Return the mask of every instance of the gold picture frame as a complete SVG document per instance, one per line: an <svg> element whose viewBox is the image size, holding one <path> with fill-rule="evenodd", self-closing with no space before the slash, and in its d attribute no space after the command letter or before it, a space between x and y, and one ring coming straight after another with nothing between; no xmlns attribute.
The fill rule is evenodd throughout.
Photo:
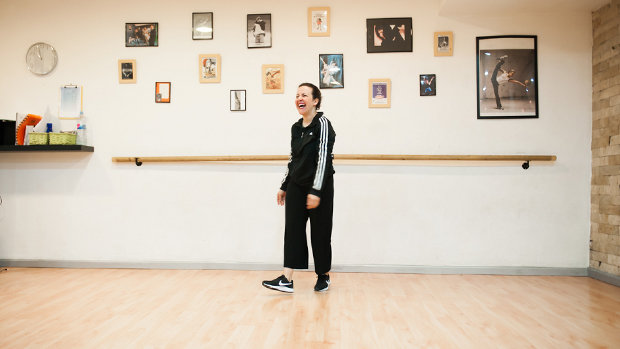
<svg viewBox="0 0 620 349"><path fill-rule="evenodd" d="M263 64L262 67L262 89L264 94L275 94L284 93L284 64Z"/></svg>
<svg viewBox="0 0 620 349"><path fill-rule="evenodd" d="M368 108L391 108L391 79L369 79L369 83Z"/></svg>
<svg viewBox="0 0 620 349"><path fill-rule="evenodd" d="M434 32L434 56L453 56L453 32L449 31L444 32Z"/></svg>
<svg viewBox="0 0 620 349"><path fill-rule="evenodd" d="M331 25L330 20L330 7L309 7L308 10L308 36L321 37L329 37Z"/></svg>
<svg viewBox="0 0 620 349"><path fill-rule="evenodd" d="M136 59L118 59L118 64L119 84L135 84L137 80Z"/></svg>
<svg viewBox="0 0 620 349"><path fill-rule="evenodd" d="M221 80L221 64L222 66L221 56L218 54L200 54L198 59L199 79L199 83L219 83Z"/></svg>

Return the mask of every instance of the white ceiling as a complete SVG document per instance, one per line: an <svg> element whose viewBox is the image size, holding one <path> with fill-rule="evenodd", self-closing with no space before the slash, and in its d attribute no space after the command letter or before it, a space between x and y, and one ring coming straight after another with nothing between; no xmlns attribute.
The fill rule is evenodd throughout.
<svg viewBox="0 0 620 349"><path fill-rule="evenodd" d="M504 14L506 15L520 13L554 13L571 11L585 11L592 12L609 3L612 0L441 0L440 10L440 14L446 16L454 15L493 14Z"/></svg>

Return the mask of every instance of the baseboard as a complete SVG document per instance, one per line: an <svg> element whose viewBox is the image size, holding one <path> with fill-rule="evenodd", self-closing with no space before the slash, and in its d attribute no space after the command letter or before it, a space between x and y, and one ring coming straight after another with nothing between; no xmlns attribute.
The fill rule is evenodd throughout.
<svg viewBox="0 0 620 349"><path fill-rule="evenodd" d="M486 267L466 266L468 267L456 266L420 266L398 265L348 265L344 266L335 266L332 268L334 272L356 272L379 273L399 273L422 274L447 274L480 275L505 275L524 276L528 275L537 276L587 276L587 268L581 268L543 267L516 267L510 266Z"/></svg>
<svg viewBox="0 0 620 349"><path fill-rule="evenodd" d="M590 267L589 269L588 267L588 276L590 277L606 283L612 284L612 285L620 287L620 276L615 275L600 271Z"/></svg>
<svg viewBox="0 0 620 349"><path fill-rule="evenodd" d="M213 263L191 262L158 262L154 261L142 262L83 261L67 260L26 260L0 259L0 266L6 267L27 268L73 268L98 269L102 268L117 269L180 269L199 270L203 269L222 270L248 270L252 271L273 270L282 270L282 264L246 263ZM516 275L561 276L586 276L590 275L588 268L537 267L471 267L449 266L423 266L401 265L333 265L332 272L386 273L427 274L456 274L489 275ZM314 270L311 264L309 270Z"/></svg>

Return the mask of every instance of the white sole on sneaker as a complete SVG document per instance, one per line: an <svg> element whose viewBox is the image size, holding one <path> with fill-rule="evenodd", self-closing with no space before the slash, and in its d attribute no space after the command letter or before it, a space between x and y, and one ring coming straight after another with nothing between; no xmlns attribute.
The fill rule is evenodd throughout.
<svg viewBox="0 0 620 349"><path fill-rule="evenodd" d="M288 288L289 287L277 286L273 286L265 284L263 284L264 287L282 292L289 293L293 293L294 291L294 289Z"/></svg>

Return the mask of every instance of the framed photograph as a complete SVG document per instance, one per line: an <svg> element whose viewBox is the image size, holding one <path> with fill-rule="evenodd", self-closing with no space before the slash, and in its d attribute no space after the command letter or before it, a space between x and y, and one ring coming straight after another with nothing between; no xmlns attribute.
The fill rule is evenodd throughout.
<svg viewBox="0 0 620 349"><path fill-rule="evenodd" d="M263 93L268 94L273 94L284 93L284 64L273 64L271 65L262 65L262 77Z"/></svg>
<svg viewBox="0 0 620 349"><path fill-rule="evenodd" d="M434 74L422 74L418 77L420 77L420 96L435 96L436 94L436 75Z"/></svg>
<svg viewBox="0 0 620 349"><path fill-rule="evenodd" d="M219 83L221 79L221 56L218 54L199 54L199 83Z"/></svg>
<svg viewBox="0 0 620 349"><path fill-rule="evenodd" d="M538 118L537 55L537 36L527 35L509 35L507 36L488 36L476 38L477 66L477 119L514 118Z"/></svg>
<svg viewBox="0 0 620 349"><path fill-rule="evenodd" d="M434 32L434 56L453 56L453 32Z"/></svg>
<svg viewBox="0 0 620 349"><path fill-rule="evenodd" d="M171 95L171 82L156 82L155 85L155 102L158 103L170 103Z"/></svg>
<svg viewBox="0 0 620 349"><path fill-rule="evenodd" d="M267 48L272 46L272 31L271 14L247 14L247 48Z"/></svg>
<svg viewBox="0 0 620 349"><path fill-rule="evenodd" d="M213 39L213 12L200 12L198 13L192 13L192 40L209 40Z"/></svg>
<svg viewBox="0 0 620 349"><path fill-rule="evenodd" d="M393 52L412 52L412 17L406 17L404 18L386 18L366 19L367 41L367 53Z"/></svg>
<svg viewBox="0 0 620 349"><path fill-rule="evenodd" d="M246 111L246 90L230 90L230 111Z"/></svg>
<svg viewBox="0 0 620 349"><path fill-rule="evenodd" d="M343 88L344 86L343 54L319 54L319 88Z"/></svg>
<svg viewBox="0 0 620 349"><path fill-rule="evenodd" d="M308 36L330 36L330 7L312 7L308 9Z"/></svg>
<svg viewBox="0 0 620 349"><path fill-rule="evenodd" d="M125 23L125 47L147 47L151 46L158 47L158 23Z"/></svg>
<svg viewBox="0 0 620 349"><path fill-rule="evenodd" d="M391 104L391 79L369 79L369 91L368 104L369 108L390 108Z"/></svg>
<svg viewBox="0 0 620 349"><path fill-rule="evenodd" d="M119 83L124 84L135 84L137 79L136 60L134 59L127 59L123 60L118 60Z"/></svg>

